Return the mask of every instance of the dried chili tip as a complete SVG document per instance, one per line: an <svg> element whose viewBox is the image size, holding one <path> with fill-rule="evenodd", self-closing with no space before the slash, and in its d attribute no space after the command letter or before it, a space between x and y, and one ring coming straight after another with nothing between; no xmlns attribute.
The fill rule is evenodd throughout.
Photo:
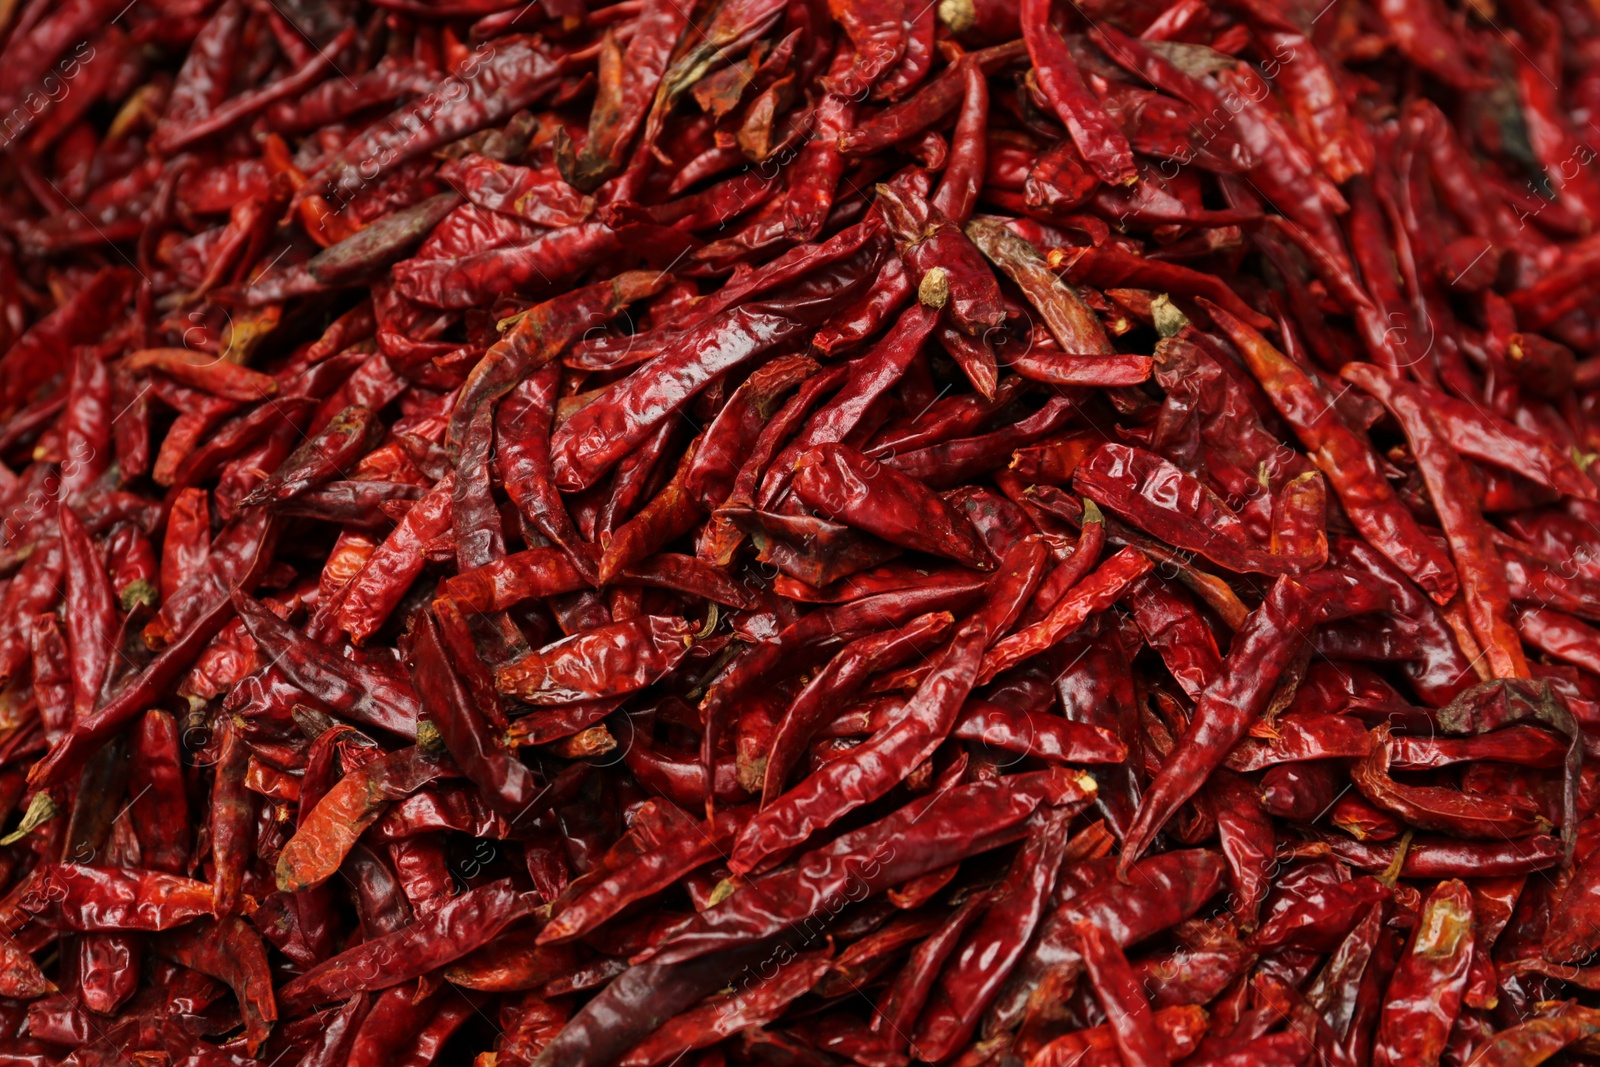
<svg viewBox="0 0 1600 1067"><path fill-rule="evenodd" d="M933 267L925 273L917 288L918 301L925 306L936 309L942 309L948 302L950 294L949 275L942 267Z"/></svg>
<svg viewBox="0 0 1600 1067"><path fill-rule="evenodd" d="M18 827L0 839L0 846L8 846L16 843L53 819L62 812L61 806L45 791L41 790L33 794Z"/></svg>
<svg viewBox="0 0 1600 1067"><path fill-rule="evenodd" d="M1252 723L1247 731L1247 736L1268 741L1276 741L1281 738L1282 733L1271 719L1264 717Z"/></svg>
<svg viewBox="0 0 1600 1067"><path fill-rule="evenodd" d="M141 578L129 583L122 591L119 598L122 609L125 613L131 613L140 607L155 608L159 603L159 594L155 584L148 579Z"/></svg>

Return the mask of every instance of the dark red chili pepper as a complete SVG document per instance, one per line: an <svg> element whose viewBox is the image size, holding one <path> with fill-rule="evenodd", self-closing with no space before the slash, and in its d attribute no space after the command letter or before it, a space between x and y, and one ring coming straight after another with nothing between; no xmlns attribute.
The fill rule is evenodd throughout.
<svg viewBox="0 0 1600 1067"><path fill-rule="evenodd" d="M456 604L446 598L435 602L434 611L440 619L438 628L423 614L416 623L412 639L413 679L424 710L438 729L446 749L492 805L515 824L517 820L537 814L532 808L542 792L535 775L510 752L504 751L490 733L490 721L503 725L503 716L493 698L490 673L472 648L470 634ZM447 643L458 660L473 657L459 672L468 676L465 686L445 655Z"/></svg>
<svg viewBox="0 0 1600 1067"><path fill-rule="evenodd" d="M1039 87L1067 129L1075 144L1101 180L1113 184L1130 184L1136 180L1132 152L1125 137L1090 91L1078 66L1059 33L1051 24L1049 0L1024 0L1020 14L1022 29Z"/></svg>
<svg viewBox="0 0 1600 1067"><path fill-rule="evenodd" d="M1240 672L1225 661L1222 674L1206 688L1198 702L1188 731L1142 801L1136 822L1125 845L1124 867L1140 854L1143 847L1184 801L1196 792L1208 771L1216 766L1265 708L1278 675L1287 668L1320 608L1311 595L1288 578L1280 578L1234 639L1227 659L1249 668Z"/></svg>
<svg viewBox="0 0 1600 1067"><path fill-rule="evenodd" d="M921 304L934 309L947 309L948 320L968 336L980 337L1003 322L1004 312L997 281L957 221L945 216L938 207L889 183L878 187L878 202ZM987 395L993 390L979 387Z"/></svg>
<svg viewBox="0 0 1600 1067"><path fill-rule="evenodd" d="M912 1034L912 1046L919 1058L937 1062L968 1043L982 1015L1025 950L1029 938L1042 917L1067 850L1066 820L1058 815L1034 829L1017 854L1004 882L995 891L995 898L955 950L938 986L933 991Z"/></svg>
<svg viewBox="0 0 1600 1067"><path fill-rule="evenodd" d="M242 596L234 601L240 617L256 643L301 690L326 707L348 718L407 737L416 737L420 704L408 685L373 667L332 654L320 644L295 631L262 606Z"/></svg>
<svg viewBox="0 0 1600 1067"><path fill-rule="evenodd" d="M934 647L949 632L954 618L948 611L920 616L895 630L863 637L844 647L795 698L786 711L766 753L763 793L763 804L770 804L780 795L808 740L839 703L849 700L871 674L895 666Z"/></svg>
<svg viewBox="0 0 1600 1067"><path fill-rule="evenodd" d="M1318 392L1313 380L1276 351L1251 329L1217 307L1213 315L1235 343L1285 419L1289 420L1334 488L1351 519L1374 546L1403 570L1439 603L1448 601L1457 588L1456 577L1437 546L1429 542L1377 472L1375 456L1340 419Z"/></svg>
<svg viewBox="0 0 1600 1067"><path fill-rule="evenodd" d="M668 416L694 397L712 378L797 335L804 327L802 321L788 316L774 306L749 305L715 317L689 332L669 349L615 385L560 426L551 437L551 463L556 487L569 491L587 487Z"/></svg>
<svg viewBox="0 0 1600 1067"><path fill-rule="evenodd" d="M1460 1006L1473 949L1473 917L1470 895L1464 882L1453 880L1441 883L1423 903L1410 945L1391 981L1373 1049L1374 1064L1436 1061L1441 1055Z"/></svg>
<svg viewBox="0 0 1600 1067"><path fill-rule="evenodd" d="M803 842L818 829L832 823L851 810L882 795L930 755L950 731L973 682L988 633L981 621L964 626L954 637L938 667L931 673L896 719L860 747L831 762L769 805L744 828L735 844L729 865L737 873L747 872L767 856Z"/></svg>
<svg viewBox="0 0 1600 1067"><path fill-rule="evenodd" d="M967 520L919 483L842 445L822 445L797 458L794 490L801 499L827 516L908 548L950 558L971 567L986 568L993 565Z"/></svg>
<svg viewBox="0 0 1600 1067"><path fill-rule="evenodd" d="M688 620L670 616L639 616L557 641L496 670L495 687L530 704L550 705L597 699L639 690L670 670L689 651L696 628Z"/></svg>

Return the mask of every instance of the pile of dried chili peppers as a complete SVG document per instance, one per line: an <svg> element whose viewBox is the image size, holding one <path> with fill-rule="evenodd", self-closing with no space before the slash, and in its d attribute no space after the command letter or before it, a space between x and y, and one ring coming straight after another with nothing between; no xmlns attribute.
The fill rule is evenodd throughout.
<svg viewBox="0 0 1600 1067"><path fill-rule="evenodd" d="M1580 0L939 0L0 0L0 1065L495 1067L1385 1065L1600 1063L1600 184L1600 8Z"/></svg>

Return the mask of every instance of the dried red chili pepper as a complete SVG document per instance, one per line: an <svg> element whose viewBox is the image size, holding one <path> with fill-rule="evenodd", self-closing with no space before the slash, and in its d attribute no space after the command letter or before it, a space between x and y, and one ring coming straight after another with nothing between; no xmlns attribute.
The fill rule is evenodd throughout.
<svg viewBox="0 0 1600 1067"><path fill-rule="evenodd" d="M451 767L420 747L410 747L376 759L346 774L334 787L327 791L299 824L293 837L284 845L277 864L276 875L279 888L286 893L316 887L335 874L348 851L366 828L378 819L390 802L406 797L441 776L453 772Z"/></svg>
<svg viewBox="0 0 1600 1067"><path fill-rule="evenodd" d="M974 568L986 568L993 565L966 520L915 480L878 464L843 446L824 445L798 458L794 490L807 503L825 514L905 547L947 556Z"/></svg>
<svg viewBox="0 0 1600 1067"><path fill-rule="evenodd" d="M737 873L749 871L766 857L803 842L818 829L825 827L853 809L880 797L929 757L953 727L955 716L971 688L988 635L985 625L976 621L958 631L941 660L896 719L859 748L831 762L774 801L748 823L735 843L729 866Z"/></svg>
<svg viewBox="0 0 1600 1067"><path fill-rule="evenodd" d="M1328 478L1348 515L1371 544L1403 570L1440 604L1448 601L1457 589L1457 579L1436 545L1429 541L1378 473L1376 455L1345 424L1318 391L1314 380L1275 350L1260 335L1218 307L1211 312L1237 346L1272 401L1310 450L1310 456Z"/></svg>
<svg viewBox="0 0 1600 1067"><path fill-rule="evenodd" d="M1441 883L1421 905L1412 941L1391 980L1372 1053L1373 1064L1392 1064L1410 1061L1438 1062L1460 1007L1473 948L1472 905L1466 885L1457 879Z"/></svg>
<svg viewBox="0 0 1600 1067"><path fill-rule="evenodd" d="M668 616L640 616L558 641L497 670L496 685L501 691L533 704L562 704L623 694L645 687L667 672L688 652L696 628L686 619Z"/></svg>
<svg viewBox="0 0 1600 1067"><path fill-rule="evenodd" d="M1102 181L1117 184L1129 184L1136 180L1132 151L1125 137L1090 91L1078 66L1060 35L1051 24L1050 4L1045 0L1025 0L1020 15L1021 25L1040 90L1050 102L1078 148Z"/></svg>

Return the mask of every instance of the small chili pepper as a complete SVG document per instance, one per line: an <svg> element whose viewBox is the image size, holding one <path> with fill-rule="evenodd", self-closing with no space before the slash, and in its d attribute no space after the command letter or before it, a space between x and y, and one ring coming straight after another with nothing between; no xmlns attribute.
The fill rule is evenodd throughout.
<svg viewBox="0 0 1600 1067"><path fill-rule="evenodd" d="M528 703L548 705L598 699L630 692L649 684L669 670L689 651L695 629L688 620L667 616L640 616L558 641L495 671L495 687Z"/></svg>
<svg viewBox="0 0 1600 1067"><path fill-rule="evenodd" d="M511 887L509 880L499 880L470 890L440 903L438 907L406 928L355 946L315 966L279 990L280 1009L296 1010L301 1006L395 985L456 960L489 941L527 912L527 905Z"/></svg>
<svg viewBox="0 0 1600 1067"><path fill-rule="evenodd" d="M360 833L380 816L389 802L405 797L449 771L449 767L419 748L413 747L377 759L349 773L320 798L282 850L276 871L280 889L289 893L316 886L333 875Z"/></svg>
<svg viewBox="0 0 1600 1067"><path fill-rule="evenodd" d="M1102 181L1114 184L1130 184L1136 180L1131 149L1124 136L1091 93L1077 64L1059 34L1050 23L1050 6L1047 0L1027 0L1019 13L1023 34L1040 88L1047 97L1078 148Z"/></svg>
<svg viewBox="0 0 1600 1067"><path fill-rule="evenodd" d="M995 899L961 940L948 967L928 1001L912 1035L912 1045L920 1059L937 1060L966 1044L985 1010L1024 951L1032 931L1041 920L1069 842L1064 819L1059 814L1034 830L1018 853L1004 882L997 888Z"/></svg>
<svg viewBox="0 0 1600 1067"><path fill-rule="evenodd" d="M1423 903L1412 940L1389 986L1372 1057L1375 1063L1438 1062L1459 1008L1473 949L1472 906L1466 885L1457 879L1441 883Z"/></svg>
<svg viewBox="0 0 1600 1067"><path fill-rule="evenodd" d="M846 646L810 681L789 706L767 750L762 800L768 806L778 798L786 781L815 730L837 705L848 700L872 673L896 666L914 655L924 654L948 634L954 618L949 612L931 613L911 620L898 630L863 637Z"/></svg>
<svg viewBox="0 0 1600 1067"><path fill-rule="evenodd" d="M843 445L823 445L798 458L794 490L806 503L833 518L902 546L950 558L971 567L986 568L993 565L965 519L910 477L882 466Z"/></svg>
<svg viewBox="0 0 1600 1067"><path fill-rule="evenodd" d="M957 712L971 689L988 633L983 623L974 621L957 632L939 664L919 688L897 719L860 747L835 760L772 802L748 823L735 843L729 866L737 873L748 872L767 856L802 842L818 829L837 820L847 812L882 795L933 752L952 729Z"/></svg>
<svg viewBox="0 0 1600 1067"><path fill-rule="evenodd" d="M606 391L606 395L585 407L559 427L551 438L551 463L555 485L566 491L588 486L667 417L692 398L710 379L797 335L804 327L802 322L775 309L758 311L748 306L719 315L685 334L675 345Z"/></svg>
<svg viewBox="0 0 1600 1067"><path fill-rule="evenodd" d="M471 696L449 663L439 630L460 635L451 643L452 650L460 649L459 655L473 654L465 623L453 601L440 600L433 607L441 622L438 629L424 614L415 625L412 648L414 681L423 707L455 761L495 808L514 821L535 814L533 806L542 793L535 776L516 756L501 749L490 734L489 708L481 708L473 698L486 688L485 696L492 696L488 669L479 662L471 665L481 677Z"/></svg>
<svg viewBox="0 0 1600 1067"><path fill-rule="evenodd" d="M269 610L240 595L233 604L257 645L274 659L280 669L310 696L346 717L408 737L416 736L420 704L408 686L369 666L331 655L325 648L281 621Z"/></svg>
<svg viewBox="0 0 1600 1067"><path fill-rule="evenodd" d="M365 641L384 623L424 565L423 545L450 528L454 483L453 475L446 475L423 497L410 507L392 532L368 558L361 571L347 583L329 612L338 625L358 643Z"/></svg>
<svg viewBox="0 0 1600 1067"><path fill-rule="evenodd" d="M1212 315L1235 343L1277 407L1311 451L1311 457L1328 478L1347 513L1371 543L1441 604L1450 600L1458 586L1453 570L1404 509L1376 470L1376 458L1369 445L1364 445L1319 395L1312 380L1276 351L1251 329L1219 308Z"/></svg>
<svg viewBox="0 0 1600 1067"><path fill-rule="evenodd" d="M265 948L259 935L242 919L234 917L215 923L201 922L163 935L156 948L158 953L188 968L221 980L233 988L245 1020L247 1048L257 1049L265 1039L277 1013Z"/></svg>

